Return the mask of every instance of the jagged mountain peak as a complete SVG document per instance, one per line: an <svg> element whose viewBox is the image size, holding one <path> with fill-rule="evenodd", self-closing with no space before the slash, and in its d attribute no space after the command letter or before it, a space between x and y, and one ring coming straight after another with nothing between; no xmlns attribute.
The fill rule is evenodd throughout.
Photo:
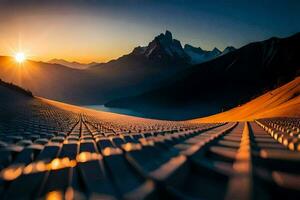
<svg viewBox="0 0 300 200"><path fill-rule="evenodd" d="M171 42L173 39L172 33L168 30L166 30L165 33L162 33L155 37L155 39L164 40Z"/></svg>
<svg viewBox="0 0 300 200"><path fill-rule="evenodd" d="M188 49L200 51L206 51L204 50L200 47L195 47L189 44L185 44L184 47L185 50L190 50Z"/></svg>
<svg viewBox="0 0 300 200"><path fill-rule="evenodd" d="M165 31L167 32L163 33L162 33L157 36L145 47L137 47L133 50L132 54L137 55L142 55L152 60L167 61L176 62L180 61L181 62L188 62L189 56L185 53L184 49L183 49L180 41L176 39L173 39L172 33L168 30Z"/></svg>
<svg viewBox="0 0 300 200"><path fill-rule="evenodd" d="M109 106L120 107L128 109L133 109L138 112L148 113L156 108L165 108L168 113L172 107L175 109L181 108L185 111L181 114L197 111L196 115L208 115L234 106L239 105L252 97L270 88L277 86L290 80L299 74L299 70L300 62L299 58L300 54L300 34L281 39L271 39L250 43L226 55L219 56L212 61L207 61L198 65L192 66L177 73L158 87L136 96L113 101L107 104ZM161 111L156 115L161 117ZM195 88L200 91L195 93ZM234 49L229 47L224 49ZM208 102L204 106L203 102ZM195 53L190 50L189 53ZM187 105L186 102L192 102ZM190 46L185 46L185 49ZM217 105L218 109L215 109Z"/></svg>
<svg viewBox="0 0 300 200"><path fill-rule="evenodd" d="M216 47L214 47L212 51L213 52L217 54L223 53Z"/></svg>
<svg viewBox="0 0 300 200"><path fill-rule="evenodd" d="M167 38L171 38L172 40L172 33L168 30L166 30L165 35Z"/></svg>
<svg viewBox="0 0 300 200"><path fill-rule="evenodd" d="M188 54L190 58L191 64L197 64L208 61L209 60L213 59L219 56L222 52L217 48L216 47L211 51L204 50L200 47L195 47L191 45L187 44L184 47L184 51Z"/></svg>
<svg viewBox="0 0 300 200"><path fill-rule="evenodd" d="M228 46L223 50L222 55L223 55L233 51L237 49L236 48L232 46Z"/></svg>
<svg viewBox="0 0 300 200"><path fill-rule="evenodd" d="M223 52L216 47L211 50L212 51L202 49L201 47L195 47L189 44L185 44L183 49L180 40L174 39L172 33L168 30L166 30L165 33L162 33L155 37L147 46L143 47L139 46L134 49L131 54L134 55L141 55L146 57L149 59L159 61L169 61L173 62L174 61L178 62L178 61L190 64L198 64L210 60L234 50L236 49L231 46L227 47Z"/></svg>
<svg viewBox="0 0 300 200"><path fill-rule="evenodd" d="M138 46L139 47L135 47L132 52L132 54L137 55L141 55L145 53L146 47Z"/></svg>
<svg viewBox="0 0 300 200"><path fill-rule="evenodd" d="M227 50L232 50L230 51L235 50L236 50L236 48L232 46L227 46L224 50L223 52Z"/></svg>

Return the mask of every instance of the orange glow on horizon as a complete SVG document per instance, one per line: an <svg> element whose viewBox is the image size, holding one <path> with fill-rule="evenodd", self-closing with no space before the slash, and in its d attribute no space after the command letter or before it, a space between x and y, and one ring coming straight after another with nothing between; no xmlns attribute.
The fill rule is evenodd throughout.
<svg viewBox="0 0 300 200"><path fill-rule="evenodd" d="M121 56L129 54L131 50L126 51L128 52L117 51L113 51L112 55L106 56L102 55L104 54L99 53L99 55L95 54L87 55L78 55L77 57L74 55L69 55L68 53L62 54L61 53L44 55L39 54L29 55L26 53L13 51L13 53L8 53L1 51L0 52L0 56L5 56L14 58L16 62L21 63L25 62L28 58L32 61L39 62L43 62L47 63L53 59L60 59L64 60L68 62L77 62L83 64L89 64L93 62L100 63L106 63L113 60L120 58Z"/></svg>
<svg viewBox="0 0 300 200"><path fill-rule="evenodd" d="M2 60L1 64L2 72L3 80L7 82L11 82L17 85L19 85L26 89L30 89L31 91L35 91L38 86L35 81L38 78L45 78L48 76L52 76L52 74L46 74L42 73L38 63L32 62L29 60L25 60L22 62L18 62L15 57L3 57Z"/></svg>
<svg viewBox="0 0 300 200"><path fill-rule="evenodd" d="M133 48L141 44L138 43L133 43L133 41L120 41L116 39L117 35L111 34L100 35L94 38L91 36L95 36L89 30L88 32L82 31L85 36L76 34L71 36L61 29L55 29L51 27L47 27L46 29L41 29L32 25L28 25L30 26L16 29L12 27L8 30L0 34L0 56L15 56L17 52L22 52L25 54L26 58L35 61L47 62L53 59L62 59L71 62L78 62L83 64L87 64L93 62L104 63L118 58L131 52ZM54 26L60 26L56 22Z"/></svg>

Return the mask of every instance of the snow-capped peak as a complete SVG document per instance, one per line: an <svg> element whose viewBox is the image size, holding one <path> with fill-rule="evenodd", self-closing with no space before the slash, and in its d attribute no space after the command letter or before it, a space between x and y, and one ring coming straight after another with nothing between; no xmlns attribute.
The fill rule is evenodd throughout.
<svg viewBox="0 0 300 200"><path fill-rule="evenodd" d="M232 46L229 46L227 47L223 50L222 55L224 55L235 50L236 50L236 48Z"/></svg>
<svg viewBox="0 0 300 200"><path fill-rule="evenodd" d="M171 32L167 30L164 35L163 33L162 33L154 38L154 40L149 43L148 46L144 47L138 47L134 49L133 53L136 54L141 54L151 59L162 59L175 60L186 59L190 58L188 56L183 49L179 40L173 39L172 33Z"/></svg>
<svg viewBox="0 0 300 200"><path fill-rule="evenodd" d="M185 52L189 55L191 59L190 59L192 64L198 64L215 58L221 54L221 52L219 49L215 48L211 51L203 50L202 48L198 47L197 48L192 46L188 44L186 44L184 48Z"/></svg>
<svg viewBox="0 0 300 200"><path fill-rule="evenodd" d="M186 43L183 49L180 41L173 38L172 33L167 29L166 32L160 34L153 39L148 45L149 46L141 47L139 46L134 49L132 53L134 55L141 55L153 60L183 61L193 64L197 64L208 61L215 58L219 56L235 50L235 48L230 46L225 48L223 52L216 47L211 50L205 50L199 47L194 47Z"/></svg>

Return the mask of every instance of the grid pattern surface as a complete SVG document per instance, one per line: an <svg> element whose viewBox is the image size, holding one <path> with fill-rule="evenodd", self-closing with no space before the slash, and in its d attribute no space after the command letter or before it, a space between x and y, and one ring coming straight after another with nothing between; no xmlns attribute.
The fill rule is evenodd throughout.
<svg viewBox="0 0 300 200"><path fill-rule="evenodd" d="M279 198L296 199L300 197L300 161L299 128L300 120L295 118L278 118L264 119L253 122L195 124L184 122L177 122L153 120L138 120L128 117L100 118L86 112L76 112L56 107L36 99L18 106L3 102L0 107L0 199L33 199L37 198L56 199L233 199L275 199Z"/></svg>

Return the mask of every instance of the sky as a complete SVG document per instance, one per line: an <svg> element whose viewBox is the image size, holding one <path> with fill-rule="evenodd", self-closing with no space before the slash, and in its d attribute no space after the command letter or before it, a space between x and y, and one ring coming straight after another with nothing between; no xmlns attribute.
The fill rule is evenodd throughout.
<svg viewBox="0 0 300 200"><path fill-rule="evenodd" d="M198 0L54 0L50 1L44 0L0 0L0 55L12 55L18 51L24 51L30 59L45 61L55 58L86 63L94 61L99 62L106 62L131 52L134 47L147 45L155 36L170 29L174 38L181 40L182 45L188 43L194 46L209 50L216 47L222 50L227 46L233 46L238 48L250 42L263 40L274 36L281 37L289 36L300 31L300 1L296 0Z"/></svg>

